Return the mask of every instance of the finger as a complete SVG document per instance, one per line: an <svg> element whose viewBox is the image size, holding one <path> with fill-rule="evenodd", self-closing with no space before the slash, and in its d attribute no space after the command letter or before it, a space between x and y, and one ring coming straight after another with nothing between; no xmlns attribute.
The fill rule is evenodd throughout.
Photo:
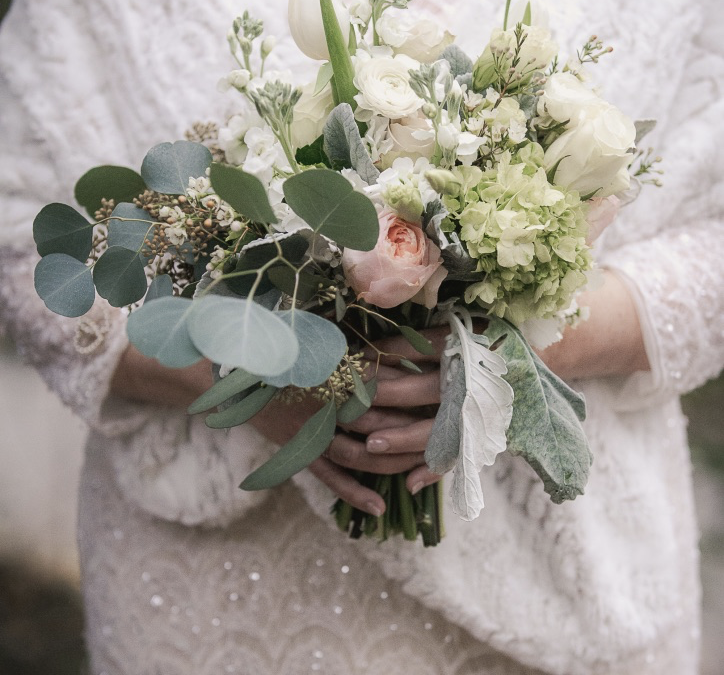
<svg viewBox="0 0 724 675"><path fill-rule="evenodd" d="M400 427L405 427L419 420L420 418L405 412L387 408L371 408L363 415L353 422L347 425L340 425L343 429L367 435L379 430L392 429Z"/></svg>
<svg viewBox="0 0 724 675"><path fill-rule="evenodd" d="M434 484L441 480L443 476L431 472L426 465L418 467L410 472L406 480L406 485L411 494L416 494L426 486Z"/></svg>
<svg viewBox="0 0 724 675"><path fill-rule="evenodd" d="M440 403L440 373L437 369L429 373L408 375L394 380L378 382L376 395L373 402L373 406L408 408Z"/></svg>
<svg viewBox="0 0 724 675"><path fill-rule="evenodd" d="M310 472L319 480L326 485L340 498L354 507L374 516L380 516L385 510L385 502L376 492L363 486L343 469L324 457L320 457L309 465Z"/></svg>
<svg viewBox="0 0 724 675"><path fill-rule="evenodd" d="M346 468L373 473L386 475L405 472L415 468L424 463L424 458L421 452L410 454L395 454L379 456L368 453L364 444L351 438L345 434L337 434L324 455L328 459L338 465Z"/></svg>
<svg viewBox="0 0 724 675"><path fill-rule="evenodd" d="M378 364L375 362L371 362L365 372L365 379L370 379L375 376L379 381L399 379L407 374L397 368L382 364Z"/></svg>
<svg viewBox="0 0 724 675"><path fill-rule="evenodd" d="M434 419L419 420L404 427L392 428L372 433L366 440L366 450L372 454L401 454L424 452L434 423Z"/></svg>
<svg viewBox="0 0 724 675"><path fill-rule="evenodd" d="M445 340L450 331L448 325L434 328L419 331L432 343L434 353L430 355L424 355L419 352L401 335L392 336L375 342L373 347L367 346L364 351L366 358L376 361L380 351L384 353L380 358L381 362L387 365L398 365L401 357L417 363L422 362L439 362L441 354L445 346Z"/></svg>

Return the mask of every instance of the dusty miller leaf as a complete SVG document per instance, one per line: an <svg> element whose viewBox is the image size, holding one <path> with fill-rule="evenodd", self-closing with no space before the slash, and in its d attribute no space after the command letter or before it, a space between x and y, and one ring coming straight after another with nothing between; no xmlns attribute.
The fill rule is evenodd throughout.
<svg viewBox="0 0 724 675"><path fill-rule="evenodd" d="M636 131L635 143L636 147L647 135L653 131L657 124L657 120L653 119L644 119L642 120L636 120L634 123Z"/></svg>
<svg viewBox="0 0 724 675"><path fill-rule="evenodd" d="M465 371L458 357L451 362L442 380L444 387L442 394L440 407L436 416L425 452L425 460L429 468L433 472L441 475L453 469L458 458L460 450L460 425L462 409L466 393Z"/></svg>
<svg viewBox="0 0 724 675"><path fill-rule="evenodd" d="M450 65L451 73L455 77L463 76L472 73L474 65L472 61L459 46L452 44L443 51L441 58L447 61Z"/></svg>
<svg viewBox="0 0 724 675"><path fill-rule="evenodd" d="M350 105L346 103L342 103L331 112L324 127L324 151L334 166L339 165L353 168L365 182L371 185L375 184L380 174L379 170L375 167L363 143L357 123L354 117L354 113Z"/></svg>
<svg viewBox="0 0 724 675"><path fill-rule="evenodd" d="M506 433L513 413L513 390L502 377L506 372L505 360L487 348L487 339L483 336L477 336L466 328L457 316L451 313L449 318L453 336L448 352L457 353L462 357L465 372L466 390L460 419L461 435L460 452L456 463L451 491L454 512L467 521L475 519L484 505L479 473L483 466L493 465L497 455L506 449Z"/></svg>
<svg viewBox="0 0 724 675"><path fill-rule="evenodd" d="M509 366L505 378L513 387L516 403L508 435L510 453L522 455L543 481L545 490L556 504L583 494L593 460L581 422L585 419L586 411L584 398L550 371L532 350L518 330L506 322L493 318L485 334L493 341L507 335L498 350Z"/></svg>

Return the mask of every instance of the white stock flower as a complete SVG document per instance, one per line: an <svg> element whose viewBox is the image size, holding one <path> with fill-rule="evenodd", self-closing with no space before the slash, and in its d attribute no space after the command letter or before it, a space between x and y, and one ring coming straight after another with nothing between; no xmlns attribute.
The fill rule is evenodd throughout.
<svg viewBox="0 0 724 675"><path fill-rule="evenodd" d="M367 122L368 128L364 141L373 162L376 163L393 148L394 142L390 136L389 127L389 120L381 116L375 115Z"/></svg>
<svg viewBox="0 0 724 675"><path fill-rule="evenodd" d="M319 0L289 0L288 9L288 16L290 31L293 38L300 50L311 59L323 61L329 60L330 56L327 45L322 18L321 8ZM349 11L337 0L332 0L336 16L345 41L351 29Z"/></svg>
<svg viewBox="0 0 724 675"><path fill-rule="evenodd" d="M359 107L355 114L359 121L368 121L375 114L392 119L399 119L413 114L422 107L423 102L414 92L410 86L409 71L419 69L420 63L405 55L392 56L390 50L385 48L372 48L371 52L358 50L354 60L356 73L353 81L359 92L355 97Z"/></svg>
<svg viewBox="0 0 724 675"><path fill-rule="evenodd" d="M438 59L442 53L455 39L451 33L442 29L439 23L428 19L424 19L416 21L410 19L407 14L403 17L394 15L388 12L384 14L377 23L377 31L383 43L391 46L396 54L404 54L422 63L430 63Z"/></svg>
<svg viewBox="0 0 724 675"><path fill-rule="evenodd" d="M263 122L256 112L249 107L240 113L233 116L227 121L227 125L219 130L218 139L219 146L224 152L227 160L230 164L237 165L241 165L246 158L248 150L244 140L247 133L251 128L263 126Z"/></svg>
<svg viewBox="0 0 724 675"><path fill-rule="evenodd" d="M586 86L573 74L568 72L552 74L547 80L538 104L538 114L542 116L546 114L559 123L569 121L574 125L584 112L589 115L609 105Z"/></svg>
<svg viewBox="0 0 724 675"><path fill-rule="evenodd" d="M365 26L370 21L372 14L372 5L370 0L354 0L347 6L352 20L352 23Z"/></svg>
<svg viewBox="0 0 724 675"><path fill-rule="evenodd" d="M249 173L253 174L265 184L269 184L273 176L275 167L281 170L291 170L283 150L270 128L267 126L251 128L245 136L248 152L242 168Z"/></svg>
<svg viewBox="0 0 724 675"><path fill-rule="evenodd" d="M606 197L628 188L630 180L628 169L633 156L630 150L634 147L636 132L633 122L611 104L589 117L584 112L575 125L562 134L546 151L544 163L548 170L560 161L555 177L556 184L578 191L583 197L594 192L596 197Z"/></svg>
<svg viewBox="0 0 724 675"><path fill-rule="evenodd" d="M251 75L249 71L245 69L237 69L232 71L218 81L217 89L221 92L224 93L232 87L239 89L243 89L247 86L251 79Z"/></svg>
<svg viewBox="0 0 724 675"><path fill-rule="evenodd" d="M302 95L294 109L294 116L291 129L293 145L297 148L309 145L321 135L328 116L334 106L334 103L331 86L327 86L315 96L315 83L309 83L302 88Z"/></svg>

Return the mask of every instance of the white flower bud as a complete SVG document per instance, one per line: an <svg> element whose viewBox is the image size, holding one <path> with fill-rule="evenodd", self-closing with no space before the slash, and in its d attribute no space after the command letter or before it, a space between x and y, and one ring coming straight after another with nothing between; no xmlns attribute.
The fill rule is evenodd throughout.
<svg viewBox="0 0 724 675"><path fill-rule="evenodd" d="M229 85L241 90L243 90L249 83L251 79L251 75L249 71L245 69L239 69L229 72L228 79Z"/></svg>
<svg viewBox="0 0 724 675"><path fill-rule="evenodd" d="M261 47L261 52L262 58L266 59L276 46L277 42L276 37L272 36L267 36L263 41Z"/></svg>
<svg viewBox="0 0 724 675"><path fill-rule="evenodd" d="M330 59L322 18L321 8L319 0L289 0L288 9L288 16L290 31L294 40L301 51L311 59L324 61ZM336 16L343 36L348 36L350 31L350 19L348 10L337 0L333 0Z"/></svg>

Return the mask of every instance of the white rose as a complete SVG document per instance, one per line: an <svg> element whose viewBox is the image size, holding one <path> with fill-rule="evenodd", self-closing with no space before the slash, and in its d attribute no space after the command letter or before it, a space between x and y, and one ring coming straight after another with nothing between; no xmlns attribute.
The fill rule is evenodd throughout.
<svg viewBox="0 0 724 675"><path fill-rule="evenodd" d="M393 142L392 151L414 158L421 157L430 158L434 152L435 142L435 132L429 119L418 113L390 123L389 136Z"/></svg>
<svg viewBox="0 0 724 675"><path fill-rule="evenodd" d="M326 61L330 59L322 18L321 7L319 0L289 0L288 9L288 16L290 31L294 40L301 51L311 59ZM334 10L343 36L348 36L351 28L349 13L345 7L337 0L333 0Z"/></svg>
<svg viewBox="0 0 724 675"><path fill-rule="evenodd" d="M546 68L558 51L558 45L552 38L549 30L541 26L534 25L532 26L524 26L525 39L521 48L518 68L519 72L529 72L533 70L540 70ZM505 30L495 29L492 34L490 44L491 49L496 52L512 54L516 48L517 40L514 29Z"/></svg>
<svg viewBox="0 0 724 675"><path fill-rule="evenodd" d="M558 122L570 121L573 125L584 112L591 113L606 107L607 103L585 86L581 82L574 74L567 72L550 75L544 87L543 94L538 103L538 113L542 116L547 113L550 117Z"/></svg>
<svg viewBox="0 0 724 675"><path fill-rule="evenodd" d="M354 97L358 104L357 118L361 121L368 121L374 113L390 119L398 119L412 115L421 108L423 101L414 93L409 82L409 71L419 69L420 63L405 55L387 56L381 54L379 49L375 49L372 54L359 50L355 58L355 73L354 83L360 93Z"/></svg>
<svg viewBox="0 0 724 675"><path fill-rule="evenodd" d="M406 55L422 63L430 63L438 59L442 53L455 39L453 35L440 27L439 23L426 19L415 21L385 13L377 24L377 31L382 41L394 49L395 53Z"/></svg>
<svg viewBox="0 0 724 675"><path fill-rule="evenodd" d="M634 123L613 106L609 105L592 117L583 115L576 125L561 135L546 151L544 163L548 170L560 161L555 176L555 183L577 191L583 196L594 193L596 197L606 197L628 188L630 178L628 170L633 154L629 151L634 147L636 132Z"/></svg>
<svg viewBox="0 0 724 675"><path fill-rule="evenodd" d="M315 96L315 83L309 83L302 88L302 95L295 107L293 121L291 129L293 143L296 148L303 147L312 143L323 133L323 128L329 114L334 106L334 102L331 87L327 86Z"/></svg>

